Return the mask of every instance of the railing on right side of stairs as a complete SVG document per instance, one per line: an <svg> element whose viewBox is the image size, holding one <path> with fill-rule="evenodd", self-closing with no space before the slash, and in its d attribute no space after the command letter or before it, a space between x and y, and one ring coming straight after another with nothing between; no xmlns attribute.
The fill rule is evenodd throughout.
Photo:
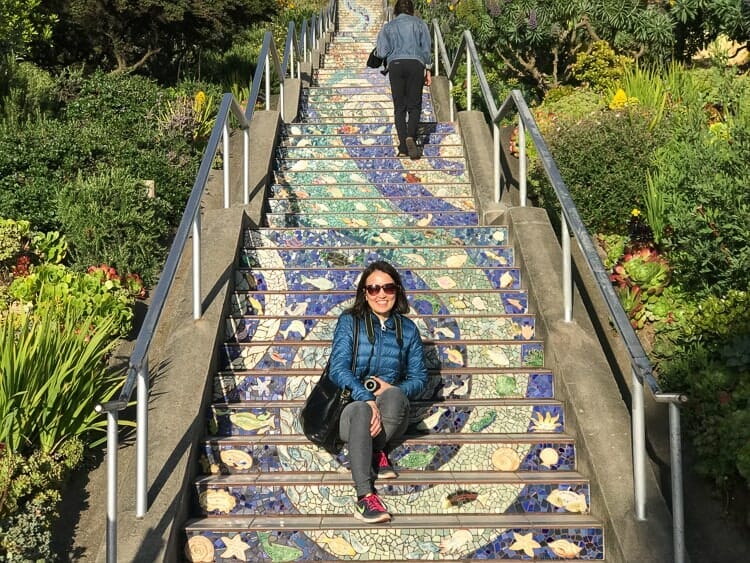
<svg viewBox="0 0 750 563"><path fill-rule="evenodd" d="M277 78L279 90L277 111L284 117L284 82L286 78L301 78L301 62L311 61L313 52L319 50L325 34L334 28L337 0L330 0L327 6L302 23L298 33L293 22L289 24L281 58L271 32L266 32L253 78L251 90L244 109L231 93L224 94L186 206L132 352L124 384L118 398L96 405L96 411L107 416L106 435L107 490L106 563L117 563L119 413L129 405L136 391L136 437L135 518L143 518L148 511L148 428L149 374L148 353L182 257L186 252L188 239L192 236L192 294L193 320L199 320L203 314L201 295L201 201L206 189L211 171L221 148L223 180L223 207L230 208L230 126L233 122L242 133L243 150L242 177L243 204L249 204L250 137L249 131L256 105L261 98L261 85L263 85L265 110L271 110L272 88L272 74Z"/></svg>
<svg viewBox="0 0 750 563"><path fill-rule="evenodd" d="M663 392L653 374L650 362L617 296L589 234L521 92L515 89L498 108L484 73L471 33L466 29L452 63L449 57L438 21L433 19L431 26L434 38L434 57L433 76L439 76L442 61L445 68L451 92L461 64L465 63L466 109L472 110L472 80L475 76L492 125L494 199L497 204L501 198L500 122L514 112L518 114L519 180L520 207L527 204L526 136L527 131L537 151L546 175L554 190L561 208L562 286L563 317L566 322L572 321L573 279L571 264L570 231L573 235L608 307L612 320L630 356L632 395L631 416L632 424L635 515L639 521L647 521L646 500L646 466L647 462L644 396L644 383L649 386L656 401L669 404L670 463L674 563L684 563L686 557L684 537L684 519L680 417L679 406L687 401L686 395ZM454 98L450 96L450 119L454 120Z"/></svg>

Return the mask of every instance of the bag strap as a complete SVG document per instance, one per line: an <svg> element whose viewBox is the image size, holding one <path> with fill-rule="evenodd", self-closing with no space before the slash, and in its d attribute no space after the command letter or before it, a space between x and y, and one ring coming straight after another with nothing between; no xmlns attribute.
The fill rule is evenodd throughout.
<svg viewBox="0 0 750 563"><path fill-rule="evenodd" d="M354 374L356 369L356 364L358 347L359 327L359 320L354 316L353 331L353 344L352 367L351 365L352 374Z"/></svg>

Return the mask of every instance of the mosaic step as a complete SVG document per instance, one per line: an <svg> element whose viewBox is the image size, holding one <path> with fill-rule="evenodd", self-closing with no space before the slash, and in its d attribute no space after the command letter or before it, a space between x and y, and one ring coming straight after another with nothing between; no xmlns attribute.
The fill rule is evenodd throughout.
<svg viewBox="0 0 750 563"><path fill-rule="evenodd" d="M545 432L496 434L465 432L427 434L407 432L402 441L391 450L388 458L401 470L454 472L459 471L514 472L523 471L576 471L577 458L575 440L567 434ZM208 436L201 447L201 468L204 474L267 473L322 471L343 472L350 470L345 446L336 457L313 445L303 435L256 435L252 436ZM295 424L295 421L287 420L285 424Z"/></svg>
<svg viewBox="0 0 750 563"><path fill-rule="evenodd" d="M347 96L354 97L358 95L365 94L372 95L376 94L380 96L391 98L391 93L390 86L382 80L377 80L375 83L364 80L359 84L351 84L311 85L304 90L311 96Z"/></svg>
<svg viewBox="0 0 750 563"><path fill-rule="evenodd" d="M345 145L312 146L298 145L293 147L283 146L278 148L276 152L278 158L294 160L329 158L333 159L352 158L379 158L396 156L396 137L389 137L390 142L381 144ZM459 144L450 145L434 144L423 145L423 158L437 158L460 157L464 156L463 146Z"/></svg>
<svg viewBox="0 0 750 563"><path fill-rule="evenodd" d="M300 104L308 104L317 107L341 107L353 101L358 103L365 102L380 102L387 103L392 105L392 96L388 93L363 92L358 94L330 94L330 92L325 92L321 93L318 88L306 88L302 91ZM422 99L423 104L427 103L431 103L431 97L428 93L424 93Z"/></svg>
<svg viewBox="0 0 750 563"><path fill-rule="evenodd" d="M446 211L475 211L474 200L466 197L462 198L427 198L423 196L395 197L384 200L383 195L366 198L360 197L353 201L347 198L312 198L303 196L304 190L299 190L281 199L269 200L269 211L274 214L303 212L316 213L321 213L353 210L359 213L377 213L386 211L386 207L410 212L425 211L437 212Z"/></svg>
<svg viewBox="0 0 750 563"><path fill-rule="evenodd" d="M378 146L389 147L396 147L398 143L394 128L390 133L380 134L372 134L368 133L345 135L330 135L326 134L302 136L298 135L288 135L281 140L280 148L289 147L345 147L349 148L360 147L366 147L370 148ZM454 133L430 133L417 136L417 142L426 150L433 146L439 146L441 151L455 147L462 147L460 136ZM446 152L445 156L455 156ZM305 126L313 127L313 123ZM321 124L314 124L315 127Z"/></svg>
<svg viewBox="0 0 750 563"><path fill-rule="evenodd" d="M376 121L386 118L392 121L394 118L393 103L383 102L380 106L375 103L350 104L365 107L349 107L334 109L321 109L301 108L299 111L299 118L301 121L316 122L324 120L344 122L348 122L355 121L359 122ZM433 108L429 107L423 107L420 117L420 121L430 121L434 120Z"/></svg>
<svg viewBox="0 0 750 563"><path fill-rule="evenodd" d="M383 135L395 136L396 132L395 125L391 123L385 124L371 123L369 124L346 125L336 124L288 124L282 127L282 136L300 135L306 137L313 135L333 135L337 136L366 135L378 136ZM418 135L451 134L457 134L457 127L452 123L420 123L418 130Z"/></svg>
<svg viewBox="0 0 750 563"><path fill-rule="evenodd" d="M264 229L249 229L245 231L244 247L270 246L289 247L323 247L354 246L358 245L373 246L389 245L394 247L403 246L439 246L488 245L493 246L506 244L508 240L508 227L504 225L476 226L410 228L398 227L391 228L386 231L375 231L363 228L300 229L292 228L268 230Z"/></svg>
<svg viewBox="0 0 750 563"><path fill-rule="evenodd" d="M389 561L423 559L453 560L478 559L526 560L531 559L581 561L604 559L604 531L596 520L586 515L564 514L494 515L490 523L484 515L432 515L396 517L391 523L375 526L352 522L352 515L310 516L286 516L280 524L278 518L261 516L238 518L223 518L218 531L215 519L192 520L185 526L188 538L185 549L193 561L215 561L221 563L232 561L306 561L328 559L335 555L336 559Z"/></svg>
<svg viewBox="0 0 750 563"><path fill-rule="evenodd" d="M460 183L429 185L418 185L406 183L372 185L368 184L304 184L293 186L273 184L270 187L270 197L277 199L289 199L293 200L304 199L335 199L354 200L376 198L425 198L425 205L439 205L427 198L439 198L445 200L446 204L461 209L475 209L475 202L472 196L472 186L468 183Z"/></svg>
<svg viewBox="0 0 750 563"><path fill-rule="evenodd" d="M379 85L379 83L384 83L383 77L378 74L380 81L375 75L364 72L360 72L348 77L330 75L330 77L317 78L312 86L325 87L348 88L358 87L363 88L382 88L382 91L389 91L390 86L384 85Z"/></svg>
<svg viewBox="0 0 750 563"><path fill-rule="evenodd" d="M316 289L322 291L338 289L349 290L356 288L361 271L358 266L320 269L312 268L299 268L287 269L279 262L257 269L237 268L234 276L235 290L271 290L296 291ZM414 289L440 288L445 290L464 289L520 289L520 272L519 268L497 266L479 267L468 265L461 269L420 267L407 264L396 264L400 271L401 281L407 293Z"/></svg>
<svg viewBox="0 0 750 563"><path fill-rule="evenodd" d="M473 315L463 316L452 314L437 316L409 315L417 325L423 338L446 340L473 339L485 338L495 340L535 340L535 317L520 315L502 316L498 313L490 312L482 316ZM263 315L228 317L225 322L226 341L242 343L252 342L259 330L265 332L270 328L275 328L276 332L272 339L279 341L295 341L314 337L324 339L332 337L333 331L341 306L332 306L327 316L281 316L264 313ZM354 300L342 304L350 307Z"/></svg>
<svg viewBox="0 0 750 563"><path fill-rule="evenodd" d="M514 398L549 399L554 398L554 379L551 372L538 369L522 372L516 369L445 368L428 372L428 387L432 392L433 401L452 398L479 399ZM213 379L213 401L228 403L255 400L282 400L287 385L296 389L302 384L295 379L305 377L314 380L320 375L319 371L310 369L298 370L272 370L237 372L220 372Z"/></svg>
<svg viewBox="0 0 750 563"><path fill-rule="evenodd" d="M516 434L526 432L561 433L565 431L565 419L564 410L556 400L501 399L449 399L437 405L413 400L412 409L418 413L412 429L431 433L457 433ZM301 428L296 424L290 425L288 420L297 420L305 395L300 394L297 401L275 400L271 406L265 401L254 401L246 403L213 404L208 415L208 430L215 436L269 436L282 434L286 436L302 435ZM287 393L299 393L310 388L312 383L307 380L308 384Z"/></svg>
<svg viewBox="0 0 750 563"><path fill-rule="evenodd" d="M393 115L375 114L369 115L354 115L347 117L308 117L308 122L312 123L329 124L341 124L344 120L348 125L367 124L373 123L386 124L393 123L394 119ZM431 115L422 113L422 121L429 121L435 118Z"/></svg>
<svg viewBox="0 0 750 563"><path fill-rule="evenodd" d="M440 366L455 367L478 367L501 368L515 367L536 368L544 366L543 342L535 340L524 341L512 340L454 340L447 342L436 340L428 340L424 342L425 352L425 364L429 370ZM305 341L301 343L297 341L278 342L271 340L265 340L258 334L252 343L238 343L226 342L221 345L219 351L219 368L236 370L278 368L317 368L322 370L330 354L330 341Z"/></svg>
<svg viewBox="0 0 750 563"><path fill-rule="evenodd" d="M557 472L510 474L503 473L403 471L397 479L379 482L379 492L385 502L397 515L442 514L478 514L568 513L589 514L590 494L588 481L576 472ZM210 517L231 516L306 514L332 515L337 514L351 514L353 507L351 496L351 477L346 474L316 473L275 475L248 474L198 478L195 485L201 515ZM308 512L302 512L298 505L307 505Z"/></svg>
<svg viewBox="0 0 750 563"><path fill-rule="evenodd" d="M399 225L404 226L426 226L430 225L439 226L464 225L468 222L476 222L477 218L475 213L459 211L455 212L450 211L434 213L430 212L419 213L407 212L400 212L395 210L391 212L386 211L375 213L352 213L342 212L334 214L322 215L315 217L305 213L297 214L269 214L264 217L264 226L271 228L280 227L300 227L304 226L315 227L335 227L356 226L378 228L386 228Z"/></svg>
<svg viewBox="0 0 750 563"><path fill-rule="evenodd" d="M273 174L275 183L292 185L321 183L326 184L353 183L405 183L414 184L465 183L470 181L468 173L463 169L459 170L439 169L432 167L433 164L439 164L443 159L436 160L427 158L416 161L408 159L400 159L401 168L385 169L347 170L333 170L321 171L311 170L301 171L287 170L283 171L275 170ZM468 221L464 224L476 224L476 221ZM417 162L420 169L413 168Z"/></svg>
<svg viewBox="0 0 750 563"><path fill-rule="evenodd" d="M368 156L339 158L275 159L275 172L304 172L335 173L369 171L386 171L397 170L401 172L408 171L418 174L431 173L435 171L450 173L455 177L465 175L465 159L461 157L424 157L418 160L414 160L407 158L398 158L394 155L381 158L373 158ZM361 183L366 183L369 179L363 178Z"/></svg>
<svg viewBox="0 0 750 563"><path fill-rule="evenodd" d="M342 95L329 97L319 96L311 96L308 90L308 94L304 95L301 100L300 105L303 110L308 109L319 111L339 111L343 109L359 109L367 111L375 108L385 110L393 110L393 104L391 95L380 94L378 95L369 92L365 94L346 97ZM430 94L424 93L422 97L423 108L432 108L432 100Z"/></svg>
<svg viewBox="0 0 750 563"><path fill-rule="evenodd" d="M375 260L384 260L396 263L410 263L420 266L444 266L450 268L463 268L469 263L482 267L513 266L514 256L512 247L504 246L474 245L469 240L465 246L433 246L426 250L422 247L401 246L396 248L383 248L378 246L342 247L338 246L326 248L317 247L299 248L280 248L267 246L242 249L241 267L258 267L262 264L267 264L278 256L287 267L342 267L363 266ZM276 253L273 257L266 255L270 252Z"/></svg>
<svg viewBox="0 0 750 563"><path fill-rule="evenodd" d="M487 289L466 291L446 290L412 290L406 295L413 314L453 314L476 315L491 314L522 315L528 313L528 298L526 293L518 290L504 290ZM346 290L263 292L236 291L232 293L230 315L235 316L273 314L286 315L293 318L299 318L305 314L314 316L327 315L351 304L354 299L354 287Z"/></svg>

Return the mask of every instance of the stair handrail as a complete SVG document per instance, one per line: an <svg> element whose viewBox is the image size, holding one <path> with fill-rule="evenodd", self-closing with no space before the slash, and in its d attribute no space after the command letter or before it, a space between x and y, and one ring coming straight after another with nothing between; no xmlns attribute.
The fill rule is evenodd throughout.
<svg viewBox="0 0 750 563"><path fill-rule="evenodd" d="M470 31L465 30L452 63L447 51L438 20L432 19L434 43L433 76L439 76L441 61L445 67L451 93L453 90L453 81L462 62L466 64L466 110L472 110L472 70L476 75L493 131L493 163L494 201L500 203L500 121L514 111L518 113L519 187L520 206L525 207L527 198L526 135L528 130L548 179L554 190L561 208L561 224L563 317L565 322L572 322L573 278L571 264L570 231L575 238L585 261L606 303L615 326L630 356L632 397L631 410L635 514L638 521L646 521L646 467L647 463L644 394L644 382L648 384L656 402L669 404L670 463L674 562L681 563L685 561L683 485L679 406L687 401L685 394L664 392L655 378L650 362L618 298L589 233L582 221L568 189L531 113L521 92L515 88L499 107L487 80ZM454 98L450 95L450 120L454 120Z"/></svg>
<svg viewBox="0 0 750 563"><path fill-rule="evenodd" d="M192 234L192 273L193 319L198 321L204 313L201 298L201 203L220 145L222 149L223 165L224 208L230 208L230 168L231 140L230 121L234 119L243 139L242 189L244 206L249 203L249 129L260 92L261 81L265 77L265 108L270 111L271 91L271 75L274 70L280 84L279 111L283 117L283 84L288 69L293 78L296 53L299 78L299 60L306 60L307 42L301 42L295 32L294 22L289 22L283 57L280 61L271 31L265 33L253 79L251 91L244 109L231 92L224 94L181 220L178 227L130 357L124 383L117 399L96 404L95 411L106 416L106 458L107 468L106 535L106 563L117 563L117 556L119 413L131 403L133 392L136 391L136 475L135 518L143 518L148 510L148 404L150 376L148 362L148 354L168 296L174 282L179 264L186 249L188 239ZM306 37L315 36L311 44L317 46L323 33L332 27L337 0L331 0L317 18L313 18Z"/></svg>

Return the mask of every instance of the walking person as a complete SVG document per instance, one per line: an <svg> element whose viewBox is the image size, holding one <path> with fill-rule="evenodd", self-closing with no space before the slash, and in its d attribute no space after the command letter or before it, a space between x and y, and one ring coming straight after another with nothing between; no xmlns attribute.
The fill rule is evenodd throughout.
<svg viewBox="0 0 750 563"><path fill-rule="evenodd" d="M416 397L425 387L427 380L422 341L418 329L412 320L404 316L409 307L400 276L393 266L386 262L378 261L370 264L361 274L353 306L340 315L334 332L329 367L329 376L339 387L351 389L352 402L347 405L342 413L339 425L339 436L348 446L348 456L357 499L354 517L368 523L388 522L392 517L374 487L375 480L396 478L397 474L388 458L389 447L405 432L409 419L410 400ZM353 357L354 341L354 323L359 323L356 362Z"/></svg>
<svg viewBox="0 0 750 563"><path fill-rule="evenodd" d="M376 42L376 50L379 57L387 59L387 67L391 88L394 107L395 124L399 141L398 157L409 157L414 160L421 158L421 151L416 142L417 132L422 109L422 95L423 85L431 86L432 51L430 34L426 23L414 14L413 0L396 0L393 19L385 24L378 34Z"/></svg>

